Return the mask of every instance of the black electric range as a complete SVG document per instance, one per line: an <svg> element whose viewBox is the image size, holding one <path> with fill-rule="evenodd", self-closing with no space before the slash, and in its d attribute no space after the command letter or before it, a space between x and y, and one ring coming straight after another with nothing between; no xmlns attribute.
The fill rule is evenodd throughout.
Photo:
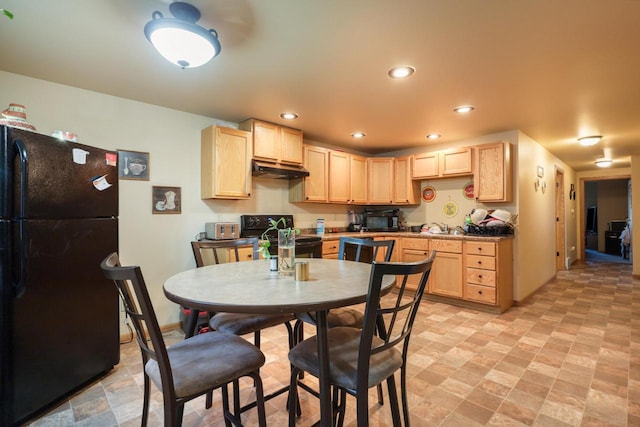
<svg viewBox="0 0 640 427"><path fill-rule="evenodd" d="M271 226L271 219L277 221L284 217L285 226L280 228L295 228L293 215L241 215L240 219L241 231L240 237L256 237L261 238L266 229ZM322 258L322 240L320 236L306 236L296 235L295 252L295 257L305 257ZM271 230L266 235L270 242L269 252L273 255L277 255L277 247L278 243L277 234L277 230Z"/></svg>

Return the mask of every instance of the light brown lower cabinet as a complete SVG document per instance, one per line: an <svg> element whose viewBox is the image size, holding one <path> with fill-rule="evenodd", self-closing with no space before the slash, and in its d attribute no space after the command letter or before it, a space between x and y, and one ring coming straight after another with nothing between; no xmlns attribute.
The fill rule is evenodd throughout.
<svg viewBox="0 0 640 427"><path fill-rule="evenodd" d="M436 251L436 255L433 263L428 282L428 293L442 296L460 298L463 296L463 268L462 241L458 240L437 240L433 239L430 243L430 251Z"/></svg>
<svg viewBox="0 0 640 427"><path fill-rule="evenodd" d="M494 312L503 312L513 305L513 261L512 238L491 241L418 238L400 238L398 244L399 261L412 262L426 259L433 250L436 254L425 292L426 298L449 303L468 306ZM417 289L417 278L413 280L409 279L406 286L412 290Z"/></svg>
<svg viewBox="0 0 640 427"><path fill-rule="evenodd" d="M338 259L339 240L326 240L322 242L322 257L328 259Z"/></svg>

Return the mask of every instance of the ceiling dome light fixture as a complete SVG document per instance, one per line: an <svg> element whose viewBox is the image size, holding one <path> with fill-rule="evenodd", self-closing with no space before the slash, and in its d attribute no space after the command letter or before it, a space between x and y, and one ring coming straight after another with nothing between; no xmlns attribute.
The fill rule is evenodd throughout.
<svg viewBox="0 0 640 427"><path fill-rule="evenodd" d="M603 158L595 161L596 166L603 168L611 166L612 162L612 160L611 159Z"/></svg>
<svg viewBox="0 0 640 427"><path fill-rule="evenodd" d="M459 113L468 113L474 110L476 108L470 105L466 105L464 106L459 106L454 108L454 112Z"/></svg>
<svg viewBox="0 0 640 427"><path fill-rule="evenodd" d="M408 77L415 73L415 68L411 66L403 65L405 66L398 66L393 68L389 70L388 75L392 78L399 79L403 79Z"/></svg>
<svg viewBox="0 0 640 427"><path fill-rule="evenodd" d="M284 112L280 114L280 117L286 120L291 120L296 119L299 117L298 114L291 112Z"/></svg>
<svg viewBox="0 0 640 427"><path fill-rule="evenodd" d="M361 138L365 137L367 135L363 132L355 132L351 134L351 136L358 139Z"/></svg>
<svg viewBox="0 0 640 427"><path fill-rule="evenodd" d="M578 138L580 145L585 146L591 146L596 144L601 140L602 136L598 135L595 135L591 136L587 136Z"/></svg>
<svg viewBox="0 0 640 427"><path fill-rule="evenodd" d="M165 18L160 11L153 12L152 19L144 27L145 36L165 59L183 68L194 68L205 64L220 53L221 48L217 32L213 29L207 30L195 23L201 18L201 12L195 7L185 2L174 2L169 5L169 10L175 18Z"/></svg>
<svg viewBox="0 0 640 427"><path fill-rule="evenodd" d="M434 140L438 139L443 135L435 133L431 133L426 136L427 139Z"/></svg>

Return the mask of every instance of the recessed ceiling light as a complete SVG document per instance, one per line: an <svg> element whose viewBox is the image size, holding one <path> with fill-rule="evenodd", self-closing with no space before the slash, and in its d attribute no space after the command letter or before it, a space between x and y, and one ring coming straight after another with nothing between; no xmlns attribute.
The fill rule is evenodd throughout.
<svg viewBox="0 0 640 427"><path fill-rule="evenodd" d="M291 112L284 112L280 114L280 117L287 120L291 120L295 119L299 117L298 114Z"/></svg>
<svg viewBox="0 0 640 427"><path fill-rule="evenodd" d="M399 66L393 68L389 70L388 75L392 78L401 79L406 78L410 76L416 71L414 67L410 66Z"/></svg>
<svg viewBox="0 0 640 427"><path fill-rule="evenodd" d="M454 108L454 112L459 113L467 113L472 111L476 108L475 107L468 105L464 106L459 106Z"/></svg>
<svg viewBox="0 0 640 427"><path fill-rule="evenodd" d="M427 139L434 140L438 139L443 135L435 133L431 133L426 136Z"/></svg>
<svg viewBox="0 0 640 427"><path fill-rule="evenodd" d="M578 138L580 145L587 146L591 146L596 144L601 140L602 136L598 135L595 135L591 136L587 136Z"/></svg>
<svg viewBox="0 0 640 427"><path fill-rule="evenodd" d="M611 166L612 162L612 160L604 158L603 159L599 159L595 161L596 166L603 168Z"/></svg>
<svg viewBox="0 0 640 427"><path fill-rule="evenodd" d="M352 137L357 138L362 138L366 136L367 135L363 132L355 132L351 134Z"/></svg>

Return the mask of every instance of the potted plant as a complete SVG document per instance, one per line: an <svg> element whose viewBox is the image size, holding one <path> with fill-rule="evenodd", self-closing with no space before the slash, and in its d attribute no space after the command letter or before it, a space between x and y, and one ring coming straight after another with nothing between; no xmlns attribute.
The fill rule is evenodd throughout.
<svg viewBox="0 0 640 427"><path fill-rule="evenodd" d="M281 217L278 221L270 219L270 226L262 233L259 251L266 260L272 257L269 251L271 244L267 235L268 231L278 230L278 270L283 274L292 274L295 255L294 251L295 241L295 235L300 233L300 229L294 229L290 227L286 227L285 217Z"/></svg>

